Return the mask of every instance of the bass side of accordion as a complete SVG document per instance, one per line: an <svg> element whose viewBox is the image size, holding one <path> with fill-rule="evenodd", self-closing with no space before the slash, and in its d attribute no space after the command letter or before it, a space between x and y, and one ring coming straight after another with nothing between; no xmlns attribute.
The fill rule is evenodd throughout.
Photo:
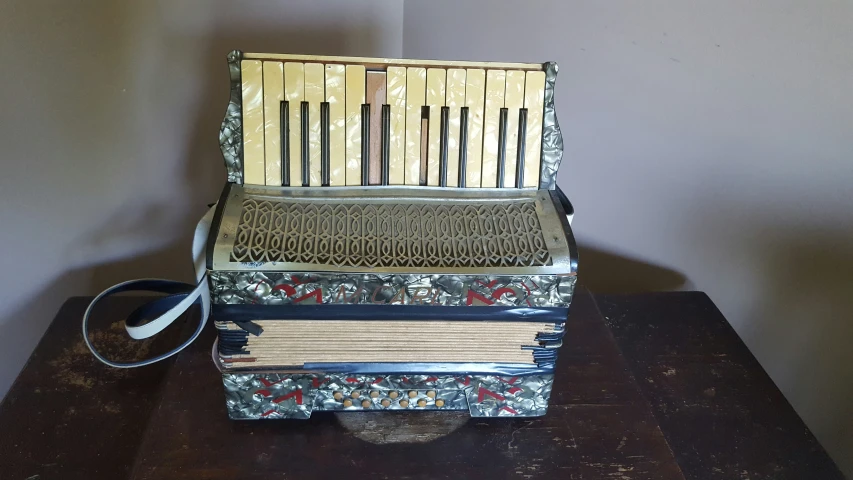
<svg viewBox="0 0 853 480"><path fill-rule="evenodd" d="M307 418L315 411L465 410L472 416L538 416L546 413L557 359L576 282L577 252L570 225L573 208L555 182L564 147L553 104L557 64L497 63L234 53L228 54L232 93L219 138L229 177L217 206L206 253L214 322L219 332L218 351L229 415L234 419Z"/></svg>

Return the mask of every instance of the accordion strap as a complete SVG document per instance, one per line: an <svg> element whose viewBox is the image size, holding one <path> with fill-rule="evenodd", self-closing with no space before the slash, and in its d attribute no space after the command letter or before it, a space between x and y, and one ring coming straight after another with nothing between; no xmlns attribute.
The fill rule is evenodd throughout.
<svg viewBox="0 0 853 480"><path fill-rule="evenodd" d="M96 358L104 364L118 368L131 368L149 365L175 355L193 342L201 333L210 313L210 297L205 264L205 247L214 212L214 205L197 224L193 242L193 258L197 283L193 284L161 279L142 279L123 282L106 289L94 298L84 313L82 321L82 331L85 344ZM146 360L126 363L115 362L104 357L92 346L88 333L88 324L91 313L99 302L112 295L129 291L141 291L163 293L168 295L142 305L130 314L125 321L125 327L130 337L138 340L148 338L159 333L195 304L201 304L201 317L198 325L191 337L173 350Z"/></svg>

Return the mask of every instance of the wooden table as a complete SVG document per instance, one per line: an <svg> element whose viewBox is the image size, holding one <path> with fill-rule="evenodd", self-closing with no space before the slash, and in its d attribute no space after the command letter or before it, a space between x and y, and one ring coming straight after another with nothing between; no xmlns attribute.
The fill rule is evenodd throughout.
<svg viewBox="0 0 853 480"><path fill-rule="evenodd" d="M213 328L172 361L141 369L117 370L102 366L91 357L82 342L78 323L89 298L70 298L62 308L0 407L0 475L4 479L133 479L480 478L752 479L777 478L835 479L844 477L707 296L699 292L628 295L591 295L581 289L573 302L547 417L521 419L469 419L453 432L427 443L390 443L379 440L365 441L364 432L352 431L352 422L327 412L315 413L309 421L228 421L220 381L210 359ZM167 330L165 335L141 343L128 340L119 320L145 299L125 297L112 299L94 316L95 340L108 355L125 359L150 355L187 336L197 320L189 318ZM378 413L361 420L364 430L391 423L402 429L435 433L456 420L437 414Z"/></svg>

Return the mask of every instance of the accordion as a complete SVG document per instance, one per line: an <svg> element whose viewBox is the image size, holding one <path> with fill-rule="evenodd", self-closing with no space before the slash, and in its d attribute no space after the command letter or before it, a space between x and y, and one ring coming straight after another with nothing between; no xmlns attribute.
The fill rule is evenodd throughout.
<svg viewBox="0 0 853 480"><path fill-rule="evenodd" d="M217 349L229 416L234 419L308 418L314 411L467 411L472 416L539 416L546 413L558 353L576 281L577 253L570 226L573 208L555 181L564 146L553 104L557 64L494 63L242 53L236 50L228 55L231 85L230 100L219 137L229 177L213 216L206 252L212 318L218 331Z"/></svg>

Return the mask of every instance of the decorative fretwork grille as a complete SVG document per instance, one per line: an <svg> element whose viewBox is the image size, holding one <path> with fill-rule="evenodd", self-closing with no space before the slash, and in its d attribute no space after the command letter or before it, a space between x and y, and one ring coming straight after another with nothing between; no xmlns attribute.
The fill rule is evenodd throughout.
<svg viewBox="0 0 853 480"><path fill-rule="evenodd" d="M508 267L547 266L551 264L551 257L546 247L533 202L502 203L396 204L344 204L332 205L307 202L274 202L249 198L244 201L231 260L237 262L282 262L359 267Z"/></svg>

